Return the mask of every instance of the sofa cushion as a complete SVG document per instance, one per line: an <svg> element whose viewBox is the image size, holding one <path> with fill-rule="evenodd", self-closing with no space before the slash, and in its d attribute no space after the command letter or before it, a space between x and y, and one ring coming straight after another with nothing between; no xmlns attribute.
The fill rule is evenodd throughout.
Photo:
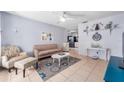
<svg viewBox="0 0 124 93"><path fill-rule="evenodd" d="M58 52L63 50L61 49L63 48L58 48L57 50Z"/></svg>
<svg viewBox="0 0 124 93"><path fill-rule="evenodd" d="M48 51L51 53L58 52L60 50L58 49L53 49Z"/></svg>
<svg viewBox="0 0 124 93"><path fill-rule="evenodd" d="M41 51L37 54L40 56L41 55L45 55L49 53L49 51L47 50L43 51Z"/></svg>
<svg viewBox="0 0 124 93"><path fill-rule="evenodd" d="M46 45L36 45L35 44L34 49L36 49L40 51L49 50L58 48L57 47L57 45L55 44L48 44Z"/></svg>
<svg viewBox="0 0 124 93"><path fill-rule="evenodd" d="M57 52L61 50L57 49L52 49L50 50L41 51L40 50L39 55L45 55L51 53Z"/></svg>

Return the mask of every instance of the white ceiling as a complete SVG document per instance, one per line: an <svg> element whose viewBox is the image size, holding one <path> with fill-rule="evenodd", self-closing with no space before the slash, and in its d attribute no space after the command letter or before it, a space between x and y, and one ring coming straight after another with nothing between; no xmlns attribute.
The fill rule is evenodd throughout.
<svg viewBox="0 0 124 93"><path fill-rule="evenodd" d="M67 29L77 29L77 25L82 22L87 21L93 20L106 17L114 15L118 15L119 14L124 13L124 12L116 11L103 11L105 12L101 11L66 11L70 16L67 17L70 17L71 16L73 19L66 20L65 22L59 22L60 18L61 15L62 17L63 13L62 11L38 11L32 12L34 11L30 12L32 11L29 12L25 11L26 12L22 11L10 11L12 12L7 12L9 13L20 16L28 18L39 21L50 24L57 26L66 28Z"/></svg>

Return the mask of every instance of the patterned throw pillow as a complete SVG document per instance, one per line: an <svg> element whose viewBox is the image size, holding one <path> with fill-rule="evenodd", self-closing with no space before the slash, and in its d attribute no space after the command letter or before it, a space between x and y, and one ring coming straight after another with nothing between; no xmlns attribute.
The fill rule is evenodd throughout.
<svg viewBox="0 0 124 93"><path fill-rule="evenodd" d="M7 56L9 58L14 57L19 55L20 51L20 50L17 46L12 45L8 46L2 47L2 56Z"/></svg>

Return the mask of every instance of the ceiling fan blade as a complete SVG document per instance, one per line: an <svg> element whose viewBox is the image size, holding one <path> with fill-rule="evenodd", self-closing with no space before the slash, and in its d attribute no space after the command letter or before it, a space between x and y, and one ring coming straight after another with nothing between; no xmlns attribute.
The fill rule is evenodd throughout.
<svg viewBox="0 0 124 93"><path fill-rule="evenodd" d="M78 14L72 14L72 13L68 11L63 13L65 14L65 15L69 17L78 18L76 17L80 18L79 17L81 18L85 16L86 15Z"/></svg>
<svg viewBox="0 0 124 93"><path fill-rule="evenodd" d="M69 20L75 20L75 18L71 18L67 17L64 19Z"/></svg>
<svg viewBox="0 0 124 93"><path fill-rule="evenodd" d="M70 15L69 15L65 12L63 15L64 18L68 20L85 20L83 19L87 20L83 17L85 16L76 16L72 15L74 16Z"/></svg>

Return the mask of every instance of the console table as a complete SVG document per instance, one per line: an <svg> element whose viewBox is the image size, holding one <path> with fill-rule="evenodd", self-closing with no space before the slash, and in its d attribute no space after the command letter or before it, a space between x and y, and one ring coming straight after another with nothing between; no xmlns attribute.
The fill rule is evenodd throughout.
<svg viewBox="0 0 124 93"><path fill-rule="evenodd" d="M91 50L96 50L97 52L102 51L106 52L105 53L105 55L106 59L105 59L108 63L108 58L110 53L110 49L108 48L87 48L87 56L89 56L90 49Z"/></svg>

